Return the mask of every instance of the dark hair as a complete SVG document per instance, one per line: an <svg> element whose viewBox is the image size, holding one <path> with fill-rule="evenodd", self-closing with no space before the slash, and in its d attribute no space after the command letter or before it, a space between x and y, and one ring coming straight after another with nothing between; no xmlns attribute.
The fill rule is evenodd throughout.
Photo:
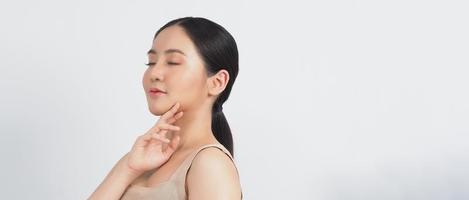
<svg viewBox="0 0 469 200"><path fill-rule="evenodd" d="M215 74L224 68L229 74L229 80L226 87L216 100L212 108L212 131L217 140L229 150L232 155L234 155L233 148L233 140L231 130L222 110L222 105L228 98L238 73L238 52L236 42L230 33L224 28L218 24L205 18L197 17L182 17L184 18L174 19L163 26L155 33L154 40L160 32L166 28L174 25L181 26L194 44L199 54L204 62L205 67L209 76Z"/></svg>

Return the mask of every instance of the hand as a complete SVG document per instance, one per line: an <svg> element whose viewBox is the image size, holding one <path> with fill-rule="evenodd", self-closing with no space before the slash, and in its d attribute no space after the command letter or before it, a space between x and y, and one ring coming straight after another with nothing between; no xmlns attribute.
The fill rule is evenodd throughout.
<svg viewBox="0 0 469 200"><path fill-rule="evenodd" d="M146 133L138 137L130 152L128 154L127 163L129 168L137 174L159 167L167 161L178 147L180 139L175 133L170 141L166 136L166 134L171 131L179 131L180 127L172 125L182 116L184 112L177 112L181 104L177 103L162 115L154 126Z"/></svg>

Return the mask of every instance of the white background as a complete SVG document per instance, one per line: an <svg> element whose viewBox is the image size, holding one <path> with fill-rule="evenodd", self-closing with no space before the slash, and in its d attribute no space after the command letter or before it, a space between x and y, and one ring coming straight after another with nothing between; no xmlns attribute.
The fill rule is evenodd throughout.
<svg viewBox="0 0 469 200"><path fill-rule="evenodd" d="M157 118L149 113L141 81L147 60L146 55L156 30L169 20L185 16L203 16L223 25L237 39L240 55L240 72L224 110L234 133L236 162L240 172L245 199L322 199L326 200L353 199L469 199L469 64L469 7L467 1L398 0L394 1L359 0L305 1L179 1L28 1L0 2L0 75L1 199L85 199L92 193L112 167L131 147L136 137L150 128Z"/></svg>

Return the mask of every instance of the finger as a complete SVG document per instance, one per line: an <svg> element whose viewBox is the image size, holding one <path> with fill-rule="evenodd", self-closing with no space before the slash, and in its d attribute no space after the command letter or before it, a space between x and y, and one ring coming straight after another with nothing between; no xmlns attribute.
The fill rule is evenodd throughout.
<svg viewBox="0 0 469 200"><path fill-rule="evenodd" d="M178 131L180 130L180 127L178 126L167 124L161 124L157 126L162 130Z"/></svg>
<svg viewBox="0 0 469 200"><path fill-rule="evenodd" d="M157 126L160 124L157 123L153 125L154 126L150 128L147 133L151 133L150 134L155 132L159 132L160 130L161 129Z"/></svg>
<svg viewBox="0 0 469 200"><path fill-rule="evenodd" d="M170 141L169 139L159 134L155 133L153 135L152 133L152 138L160 141L164 143L169 143Z"/></svg>
<svg viewBox="0 0 469 200"><path fill-rule="evenodd" d="M184 114L183 111L181 111L174 116L174 117L176 120L180 119L183 115Z"/></svg>
<svg viewBox="0 0 469 200"><path fill-rule="evenodd" d="M181 111L174 116L167 120L167 123L172 124L183 116L183 111Z"/></svg>
<svg viewBox="0 0 469 200"><path fill-rule="evenodd" d="M160 136L166 139L165 141L168 141L166 142L162 145L162 150L164 151L167 147L168 145L171 141L167 136L168 131L167 130L163 130L160 132Z"/></svg>
<svg viewBox="0 0 469 200"><path fill-rule="evenodd" d="M133 147L131 148L138 148L143 147L147 145L150 140L151 142L152 136L149 134L145 134L143 135L142 135L138 137L137 138Z"/></svg>
<svg viewBox="0 0 469 200"><path fill-rule="evenodd" d="M180 106L180 103L178 102L174 105L166 112L159 118L165 120L166 120L173 116L176 113Z"/></svg>
<svg viewBox="0 0 469 200"><path fill-rule="evenodd" d="M180 137L179 135L175 135L171 143L170 142L170 147L175 150L178 146L180 141Z"/></svg>
<svg viewBox="0 0 469 200"><path fill-rule="evenodd" d="M158 133L161 137L166 138L167 138L166 134L169 132L167 130L163 130Z"/></svg>
<svg viewBox="0 0 469 200"><path fill-rule="evenodd" d="M163 153L168 157L171 156L172 152L173 154L175 150L176 150L178 146L180 141L180 137L178 136L174 136L171 142L168 146Z"/></svg>

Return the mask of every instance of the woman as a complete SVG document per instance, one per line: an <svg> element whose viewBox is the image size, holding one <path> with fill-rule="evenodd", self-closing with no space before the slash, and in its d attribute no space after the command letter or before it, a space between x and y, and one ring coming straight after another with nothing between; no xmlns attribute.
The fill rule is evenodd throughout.
<svg viewBox="0 0 469 200"><path fill-rule="evenodd" d="M138 137L130 152L122 157L94 192L89 199L201 199L205 200L216 199L241 199L242 195L238 172L232 159L233 147L231 132L222 110L222 106L228 97L238 72L238 53L235 40L223 27L207 19L190 17L172 20L157 31L153 41L152 47L148 52L149 62L142 81L149 109L151 113L160 117L154 126L146 133Z"/></svg>

